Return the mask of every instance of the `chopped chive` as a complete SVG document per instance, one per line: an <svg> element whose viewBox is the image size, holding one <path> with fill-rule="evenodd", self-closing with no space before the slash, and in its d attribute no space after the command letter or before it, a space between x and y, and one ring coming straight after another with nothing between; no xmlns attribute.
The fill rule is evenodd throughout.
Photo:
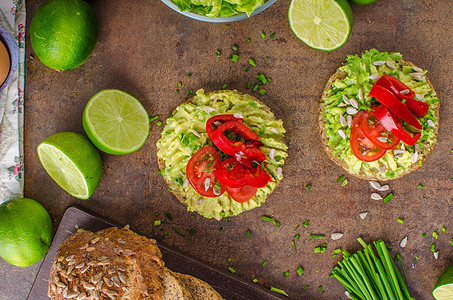
<svg viewBox="0 0 453 300"><path fill-rule="evenodd" d="M322 239L326 237L324 235L312 234L310 236L311 239Z"/></svg>
<svg viewBox="0 0 453 300"><path fill-rule="evenodd" d="M274 220L273 219L273 224L278 227L280 227L280 223L278 221Z"/></svg>
<svg viewBox="0 0 453 300"><path fill-rule="evenodd" d="M418 183L418 188L421 189L423 189L423 185L419 184Z"/></svg>
<svg viewBox="0 0 453 300"><path fill-rule="evenodd" d="M163 125L162 124L162 122L161 121L157 121L156 125L157 124L159 126Z"/></svg>
<svg viewBox="0 0 453 300"><path fill-rule="evenodd" d="M179 94L180 92L180 90L176 90L176 94Z"/></svg>
<svg viewBox="0 0 453 300"><path fill-rule="evenodd" d="M256 92L258 89L259 88L259 84L256 84L252 90L254 92Z"/></svg>
<svg viewBox="0 0 453 300"><path fill-rule="evenodd" d="M249 80L246 87L248 90L251 86L251 80ZM250 103L250 102L249 101L249 103Z"/></svg>
<svg viewBox="0 0 453 300"><path fill-rule="evenodd" d="M258 92L262 95L264 95L266 92L266 90L262 89L261 88Z"/></svg>
<svg viewBox="0 0 453 300"><path fill-rule="evenodd" d="M202 172L204 172L208 173L212 171L216 170L216 168L212 168L212 169L203 170Z"/></svg>
<svg viewBox="0 0 453 300"><path fill-rule="evenodd" d="M268 61L268 57L267 56L264 60L264 61Z"/></svg>
<svg viewBox="0 0 453 300"><path fill-rule="evenodd" d="M161 223L161 220L155 220L154 222L154 226L158 226L161 225L162 221Z"/></svg>
<svg viewBox="0 0 453 300"><path fill-rule="evenodd" d="M216 56L219 57L221 56L221 53L218 49L216 52Z"/></svg>
<svg viewBox="0 0 453 300"><path fill-rule="evenodd" d="M264 32L263 32L260 34L260 35L264 40L266 36Z"/></svg>
<svg viewBox="0 0 453 300"><path fill-rule="evenodd" d="M420 260L419 259L419 257L415 256L416 261Z"/></svg>
<svg viewBox="0 0 453 300"><path fill-rule="evenodd" d="M278 162L280 161L282 157L279 155L275 157L275 161Z"/></svg>
<svg viewBox="0 0 453 300"><path fill-rule="evenodd" d="M168 231L166 229L163 233L164 235L168 235Z"/></svg>
<svg viewBox="0 0 453 300"><path fill-rule="evenodd" d="M173 110L168 113L168 117L171 117L172 113L173 115Z"/></svg>
<svg viewBox="0 0 453 300"><path fill-rule="evenodd" d="M228 85L228 84L225 83L222 87L221 89L226 89Z"/></svg>
<svg viewBox="0 0 453 300"><path fill-rule="evenodd" d="M302 288L305 290L307 290L308 289L308 285L306 285Z"/></svg>
<svg viewBox="0 0 453 300"><path fill-rule="evenodd" d="M302 275L304 271L302 267L300 265L297 270L297 273L300 277Z"/></svg>
<svg viewBox="0 0 453 300"><path fill-rule="evenodd" d="M228 267L228 270L232 273L234 274L236 272L232 267Z"/></svg>
<svg viewBox="0 0 453 300"><path fill-rule="evenodd" d="M234 54L234 55L229 57L230 60L234 62L237 62L239 57L238 55Z"/></svg>
<svg viewBox="0 0 453 300"><path fill-rule="evenodd" d="M172 191L170 187L167 187L167 189L169 192L173 192Z"/></svg>
<svg viewBox="0 0 453 300"><path fill-rule="evenodd" d="M314 248L314 253L324 253L326 251L326 247L327 245L325 244L321 244L323 245Z"/></svg>
<svg viewBox="0 0 453 300"><path fill-rule="evenodd" d="M322 286L321 284L318 288L319 292L320 291L322 290Z"/></svg>
<svg viewBox="0 0 453 300"><path fill-rule="evenodd" d="M452 247L453 245L453 239L450 239L450 243Z"/></svg>
<svg viewBox="0 0 453 300"><path fill-rule="evenodd" d="M223 231L223 227L220 227L219 230L221 233Z"/></svg>
<svg viewBox="0 0 453 300"><path fill-rule="evenodd" d="M309 184L306 186L306 190L309 191L311 187L311 185Z"/></svg>
<svg viewBox="0 0 453 300"><path fill-rule="evenodd" d="M159 118L159 117L157 114L155 117L154 115L151 119L150 117L150 122L151 122Z"/></svg>
<svg viewBox="0 0 453 300"><path fill-rule="evenodd" d="M251 235L251 231L248 229L246 232L246 236L249 238Z"/></svg>
<svg viewBox="0 0 453 300"><path fill-rule="evenodd" d="M195 234L195 231L192 227L189 231L190 236L191 235Z"/></svg>
<svg viewBox="0 0 453 300"><path fill-rule="evenodd" d="M262 265L264 268L267 264L268 262L266 259L265 261L263 261Z"/></svg>
<svg viewBox="0 0 453 300"><path fill-rule="evenodd" d="M284 273L283 271L283 277L286 278L289 276L289 271L285 271Z"/></svg>
<svg viewBox="0 0 453 300"><path fill-rule="evenodd" d="M398 223L403 224L404 221L402 219L398 218L397 221Z"/></svg>
<svg viewBox="0 0 453 300"><path fill-rule="evenodd" d="M385 202L383 203L387 203L393 198L393 194L391 193L390 193L388 195L384 197L383 201Z"/></svg>
<svg viewBox="0 0 453 300"><path fill-rule="evenodd" d="M295 252L297 255L297 250L296 246L295 241L291 241L291 243L293 246Z"/></svg>
<svg viewBox="0 0 453 300"><path fill-rule="evenodd" d="M441 228L442 234L445 234L446 230L446 228L444 227Z"/></svg>
<svg viewBox="0 0 453 300"><path fill-rule="evenodd" d="M399 252L398 251L396 255L397 261L400 261L402 268L403 271L405 276L406 281L406 285L408 282L407 275L402 259Z"/></svg>
<svg viewBox="0 0 453 300"><path fill-rule="evenodd" d="M341 253L341 249L339 248L335 249L334 248L334 253L337 254Z"/></svg>
<svg viewBox="0 0 453 300"><path fill-rule="evenodd" d="M250 67L247 67L245 70L245 72L249 71L250 69Z"/></svg>
<svg viewBox="0 0 453 300"><path fill-rule="evenodd" d="M252 42L251 41L250 37L249 40L248 38L246 42L248 43Z"/></svg>
<svg viewBox="0 0 453 300"><path fill-rule="evenodd" d="M229 218L227 218L229 217L225 218L225 222L228 223L229 222Z"/></svg>
<svg viewBox="0 0 453 300"><path fill-rule="evenodd" d="M342 180L346 177L343 175L341 176L337 179L337 183L338 182L344 181Z"/></svg>
<svg viewBox="0 0 453 300"><path fill-rule="evenodd" d="M190 217L193 218L195 218L195 215L192 214Z"/></svg>
<svg viewBox="0 0 453 300"><path fill-rule="evenodd" d="M261 220L262 219L266 221L273 221L273 218L266 216L261 216Z"/></svg>
<svg viewBox="0 0 453 300"><path fill-rule="evenodd" d="M272 291L288 297L289 297L287 293L284 291L280 289L273 287L271 287L270 290Z"/></svg>
<svg viewBox="0 0 453 300"><path fill-rule="evenodd" d="M233 45L232 48L234 51L238 51L238 46L237 45Z"/></svg>
<svg viewBox="0 0 453 300"><path fill-rule="evenodd" d="M420 236L425 237L426 237L426 235L428 234L424 233Z"/></svg>
<svg viewBox="0 0 453 300"><path fill-rule="evenodd" d="M270 38L274 38L275 37L275 33L272 33L270 36Z"/></svg>
<svg viewBox="0 0 453 300"><path fill-rule="evenodd" d="M297 235L294 235L295 240L296 239L300 239L300 235L299 234L295 234Z"/></svg>
<svg viewBox="0 0 453 300"><path fill-rule="evenodd" d="M190 73L186 76L189 78L193 75Z"/></svg>
<svg viewBox="0 0 453 300"><path fill-rule="evenodd" d="M224 25L228 28L232 25L230 24L229 24Z"/></svg>
<svg viewBox="0 0 453 300"><path fill-rule="evenodd" d="M172 227L175 232L176 232L183 237L185 237L185 234L175 227Z"/></svg>
<svg viewBox="0 0 453 300"><path fill-rule="evenodd" d="M250 65L255 66L256 66L256 65L255 61L251 58L249 58L249 61Z"/></svg>
<svg viewBox="0 0 453 300"><path fill-rule="evenodd" d="M267 83L267 80L265 76L263 75L265 74L259 74L261 75L257 76L257 79L261 80L262 83L265 84Z"/></svg>
<svg viewBox="0 0 453 300"><path fill-rule="evenodd" d="M182 82L178 82L178 87L182 87Z"/></svg>
<svg viewBox="0 0 453 300"><path fill-rule="evenodd" d="M252 280L252 282L257 283L258 281L256 278Z"/></svg>
<svg viewBox="0 0 453 300"><path fill-rule="evenodd" d="M304 227L308 227L310 223L310 221L308 220L304 222L303 225Z"/></svg>
<svg viewBox="0 0 453 300"><path fill-rule="evenodd" d="M227 258L227 261L230 262L232 261L232 258Z"/></svg>
<svg viewBox="0 0 453 300"><path fill-rule="evenodd" d="M192 95L193 95L193 90L191 89L189 89L189 94Z"/></svg>
<svg viewBox="0 0 453 300"><path fill-rule="evenodd" d="M342 184L340 185L345 186L348 184L348 179L345 179L342 183Z"/></svg>
<svg viewBox="0 0 453 300"><path fill-rule="evenodd" d="M433 231L432 234L432 238L433 236L436 240L438 238L438 234L437 231Z"/></svg>
<svg viewBox="0 0 453 300"><path fill-rule="evenodd" d="M215 163L213 161L209 163L208 162L207 167L209 167Z"/></svg>
<svg viewBox="0 0 453 300"><path fill-rule="evenodd" d="M295 231L301 226L299 225L297 225L294 230Z"/></svg>
<svg viewBox="0 0 453 300"><path fill-rule="evenodd" d="M157 218L159 216L159 212L156 212L155 215Z"/></svg>
<svg viewBox="0 0 453 300"><path fill-rule="evenodd" d="M165 212L165 213L167 217L170 221L174 219L173 218L170 212Z"/></svg>
<svg viewBox="0 0 453 300"><path fill-rule="evenodd" d="M432 252L435 252L435 244L433 244L435 243L431 244L430 249Z"/></svg>

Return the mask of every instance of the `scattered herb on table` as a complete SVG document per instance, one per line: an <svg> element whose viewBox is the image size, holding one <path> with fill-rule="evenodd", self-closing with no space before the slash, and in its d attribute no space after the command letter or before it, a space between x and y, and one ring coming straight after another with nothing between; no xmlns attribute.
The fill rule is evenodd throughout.
<svg viewBox="0 0 453 300"><path fill-rule="evenodd" d="M256 66L256 65L255 61L251 58L249 58L249 61L250 65L255 66Z"/></svg>
<svg viewBox="0 0 453 300"><path fill-rule="evenodd" d="M391 193L390 193L388 195L384 197L383 201L385 202L383 203L387 203L393 198L393 194Z"/></svg>
<svg viewBox="0 0 453 300"><path fill-rule="evenodd" d="M185 234L181 231L175 227L172 227L175 232L176 232L183 237L185 237Z"/></svg>
<svg viewBox="0 0 453 300"><path fill-rule="evenodd" d="M310 223L310 221L308 220L304 222L303 225L304 227L308 227Z"/></svg>
<svg viewBox="0 0 453 300"><path fill-rule="evenodd" d="M288 294L283 290L273 287L271 287L270 290L277 293L281 294L288 297Z"/></svg>
<svg viewBox="0 0 453 300"><path fill-rule="evenodd" d="M232 267L228 267L228 270L232 273L234 274L236 272Z"/></svg>
<svg viewBox="0 0 453 300"><path fill-rule="evenodd" d="M438 234L437 231L433 231L432 234L432 238L433 236L436 240L438 238Z"/></svg>
<svg viewBox="0 0 453 300"><path fill-rule="evenodd" d="M154 116L150 118L150 122L151 122L158 119L160 117L157 115L155 116Z"/></svg>
<svg viewBox="0 0 453 300"><path fill-rule="evenodd" d="M251 235L251 231L248 229L246 232L246 236L249 238Z"/></svg>
<svg viewBox="0 0 453 300"><path fill-rule="evenodd" d="M268 263L268 262L266 259L264 262L263 260L262 266L265 267Z"/></svg>
<svg viewBox="0 0 453 300"><path fill-rule="evenodd" d="M398 223L403 224L404 221L402 219L398 218L397 221Z"/></svg>
<svg viewBox="0 0 453 300"><path fill-rule="evenodd" d="M315 234L311 234L310 237L312 239L322 239L326 237L323 235Z"/></svg>
<svg viewBox="0 0 453 300"><path fill-rule="evenodd" d="M286 279L289 275L289 271L287 271L283 272L284 279L285 277Z"/></svg>
<svg viewBox="0 0 453 300"><path fill-rule="evenodd" d="M297 270L297 273L300 277L302 275L304 271L302 267L300 265Z"/></svg>
<svg viewBox="0 0 453 300"><path fill-rule="evenodd" d="M157 124L159 126L163 125L162 124L162 122L161 121L157 121L156 125Z"/></svg>
<svg viewBox="0 0 453 300"><path fill-rule="evenodd" d="M292 241L291 242L291 243L293 246L295 252L297 255L297 250L296 245L294 240Z"/></svg>

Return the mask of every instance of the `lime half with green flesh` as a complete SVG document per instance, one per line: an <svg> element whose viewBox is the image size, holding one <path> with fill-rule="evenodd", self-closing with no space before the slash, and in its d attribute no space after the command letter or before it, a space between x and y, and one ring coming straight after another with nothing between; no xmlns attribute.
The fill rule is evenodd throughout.
<svg viewBox="0 0 453 300"><path fill-rule="evenodd" d="M60 132L49 137L38 146L37 150L39 159L42 165L51 178L62 188L68 193L77 198L82 199L88 199L94 192L100 182L102 171L102 163L100 155L98 151L86 137L80 134L71 132Z"/></svg>
<svg viewBox="0 0 453 300"><path fill-rule="evenodd" d="M85 108L83 115L83 126L88 136L95 146L102 151L111 154L125 154L133 152L141 148L147 140L150 129L150 124L148 113L139 101L129 94L120 90L112 89L107 89L99 92L91 98Z"/></svg>
<svg viewBox="0 0 453 300"><path fill-rule="evenodd" d="M310 47L321 50L328 51L332 51L342 46L347 40L351 32L353 21L352 11L349 3L345 0L292 0L289 9L289 20L290 26L295 35Z"/></svg>
<svg viewBox="0 0 453 300"><path fill-rule="evenodd" d="M435 299L440 300L449 300L453 299L453 265L450 265L441 275L436 282L435 287L433 290L433 295Z"/></svg>

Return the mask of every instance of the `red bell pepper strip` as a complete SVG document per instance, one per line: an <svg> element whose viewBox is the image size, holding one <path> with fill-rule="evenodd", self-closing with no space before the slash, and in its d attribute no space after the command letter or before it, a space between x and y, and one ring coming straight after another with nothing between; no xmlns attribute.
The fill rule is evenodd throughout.
<svg viewBox="0 0 453 300"><path fill-rule="evenodd" d="M408 109L405 104L398 100L398 99L394 94L384 87L378 84L374 84L369 94L369 96L375 97L378 101L387 107L391 112L395 114L400 118L405 121L410 125L421 131L422 127L420 123L415 117Z"/></svg>
<svg viewBox="0 0 453 300"><path fill-rule="evenodd" d="M393 114L383 105L381 105L372 112L377 118L385 129L386 129L409 146L413 146L417 142L421 135L421 133L414 133L412 137L410 134L402 128L401 121Z"/></svg>
<svg viewBox="0 0 453 300"><path fill-rule="evenodd" d="M390 75L385 74L375 83L388 89L400 100L406 100L405 104L409 110L419 117L422 117L426 115L429 109L429 105L423 101L419 101L415 99L415 93L406 85L396 78ZM404 94L400 91L408 91Z"/></svg>
<svg viewBox="0 0 453 300"><path fill-rule="evenodd" d="M222 186L236 188L245 186L249 186L259 188L266 186L271 179L267 171L261 169L261 166L259 165L255 168L246 168L235 160L234 158L229 158L221 163L221 167L218 167L214 172L216 178Z"/></svg>
<svg viewBox="0 0 453 300"><path fill-rule="evenodd" d="M216 128L222 124L231 121L240 121L243 119L241 118L237 118L233 115L229 114L226 114L222 115L217 115L210 118L208 120L206 124L206 131L209 137L211 137L212 134ZM219 125L216 126L214 123L217 123L217 122L221 124ZM217 127L215 128L213 130L213 126Z"/></svg>

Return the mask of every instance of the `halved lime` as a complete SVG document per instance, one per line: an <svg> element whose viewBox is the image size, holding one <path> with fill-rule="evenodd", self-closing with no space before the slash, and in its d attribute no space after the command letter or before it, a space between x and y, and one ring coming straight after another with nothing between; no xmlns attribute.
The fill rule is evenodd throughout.
<svg viewBox="0 0 453 300"><path fill-rule="evenodd" d="M82 199L88 199L94 192L100 182L102 171L102 163L100 155L98 151L86 137L80 134L71 132L60 132L49 137L37 146L37 151L39 159L42 165L51 178L62 188L68 193L77 198Z"/></svg>
<svg viewBox="0 0 453 300"><path fill-rule="evenodd" d="M129 94L120 90L112 89L107 89L99 92L92 97L86 106L83 115L83 126L89 138L98 149L110 154L125 154L133 152L141 148L145 143L150 131L149 117L147 112L140 102L135 98Z"/></svg>
<svg viewBox="0 0 453 300"><path fill-rule="evenodd" d="M353 22L352 10L349 4L346 0L292 0L290 5L288 14L290 26L295 35L310 47L321 50L328 51L332 51L342 46L347 40L351 31Z"/></svg>
<svg viewBox="0 0 453 300"><path fill-rule="evenodd" d="M450 265L441 275L436 282L435 287L433 290L433 295L435 299L440 300L449 300L453 299L453 265Z"/></svg>

